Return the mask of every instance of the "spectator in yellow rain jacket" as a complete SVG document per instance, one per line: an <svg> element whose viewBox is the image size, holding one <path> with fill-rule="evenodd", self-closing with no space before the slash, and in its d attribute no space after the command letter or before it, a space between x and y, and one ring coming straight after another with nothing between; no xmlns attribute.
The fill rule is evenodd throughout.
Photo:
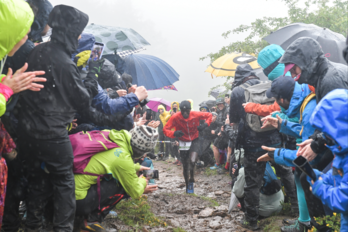
<svg viewBox="0 0 348 232"><path fill-rule="evenodd" d="M163 129L166 124L170 118L171 116L171 114L167 111L163 105L159 105L158 108L159 117L161 122L161 123L158 129L159 131L159 135L160 151L159 158L164 157L161 159L166 160L167 160L169 156L171 143L170 145L170 139L163 134ZM164 149L165 147L165 151Z"/></svg>

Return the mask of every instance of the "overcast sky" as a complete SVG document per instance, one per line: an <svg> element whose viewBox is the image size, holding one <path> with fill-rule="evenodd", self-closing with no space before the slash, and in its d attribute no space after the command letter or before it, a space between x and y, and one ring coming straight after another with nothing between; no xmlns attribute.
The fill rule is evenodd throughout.
<svg viewBox="0 0 348 232"><path fill-rule="evenodd" d="M53 5L63 4L75 7L89 15L89 23L131 28L138 32L151 44L143 53L153 55L164 60L172 66L180 75L178 82L174 83L178 91L161 90L149 91L149 97L160 97L172 101L180 101L191 98L194 102L196 111L200 102L213 98L208 98L208 92L210 88L223 82L221 78L212 79L210 74L204 72L209 64L209 60L199 61L199 58L211 52L216 52L223 46L227 45L231 42L244 39L246 34L232 35L226 40L221 35L222 33L235 28L242 24L249 24L256 19L263 17L282 17L287 14L287 8L281 0L245 0L241 1L223 0L50 0Z"/></svg>

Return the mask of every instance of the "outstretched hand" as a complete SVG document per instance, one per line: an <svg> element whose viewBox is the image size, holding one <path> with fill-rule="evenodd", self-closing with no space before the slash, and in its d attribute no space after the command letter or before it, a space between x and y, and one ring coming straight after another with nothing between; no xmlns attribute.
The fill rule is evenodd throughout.
<svg viewBox="0 0 348 232"><path fill-rule="evenodd" d="M266 154L265 154L261 156L257 159L257 162L265 162L273 160L274 159L270 156L269 155L267 152ZM268 147L266 146L262 146L262 149L270 152L273 152L277 149L275 148Z"/></svg>
<svg viewBox="0 0 348 232"><path fill-rule="evenodd" d="M14 94L29 89L33 91L40 91L44 86L33 82L46 82L46 78L40 78L35 76L37 76L44 75L45 73L46 72L42 71L24 72L28 69L28 64L26 62L23 67L16 71L17 72L13 75L12 76L13 72L11 68L8 69L8 72L6 76L3 80L2 83L12 89L12 90Z"/></svg>
<svg viewBox="0 0 348 232"><path fill-rule="evenodd" d="M273 127L277 129L278 127L278 121L281 125L282 121L282 119L277 115L276 114L276 118L272 117L273 116L268 116L261 119L261 120L263 123L262 127L260 128L262 129L266 128Z"/></svg>

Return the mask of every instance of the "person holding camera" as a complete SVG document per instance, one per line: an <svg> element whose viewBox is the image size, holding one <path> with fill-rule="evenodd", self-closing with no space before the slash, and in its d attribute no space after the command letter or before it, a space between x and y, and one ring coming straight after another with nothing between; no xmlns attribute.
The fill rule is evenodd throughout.
<svg viewBox="0 0 348 232"><path fill-rule="evenodd" d="M141 158L152 151L158 138L158 134L156 129L148 126L137 126L129 132L124 130L119 131L111 130L108 138L119 146L119 147L95 154L90 160L84 170L85 174L75 174L76 215L75 222L75 229L85 230L85 224L90 228L95 229L101 228L100 224L108 213L112 210L119 201L125 197L138 198L143 194L150 193L157 190L157 185L148 185L148 180L142 176L137 176L138 171L150 170L150 168L142 166L138 163L134 164L133 160ZM87 173L92 173L102 177L99 185L95 175L90 175Z"/></svg>

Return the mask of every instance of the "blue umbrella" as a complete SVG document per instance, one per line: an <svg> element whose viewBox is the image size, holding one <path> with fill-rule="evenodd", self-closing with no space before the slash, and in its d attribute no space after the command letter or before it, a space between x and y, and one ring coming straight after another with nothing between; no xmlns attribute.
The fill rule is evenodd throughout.
<svg viewBox="0 0 348 232"><path fill-rule="evenodd" d="M154 56L142 54L132 54L124 58L125 63L124 67L124 72L130 74L133 79L133 84L137 84L139 86L143 86L148 89L158 89L170 85L179 80L179 75L169 64L162 60Z"/></svg>

